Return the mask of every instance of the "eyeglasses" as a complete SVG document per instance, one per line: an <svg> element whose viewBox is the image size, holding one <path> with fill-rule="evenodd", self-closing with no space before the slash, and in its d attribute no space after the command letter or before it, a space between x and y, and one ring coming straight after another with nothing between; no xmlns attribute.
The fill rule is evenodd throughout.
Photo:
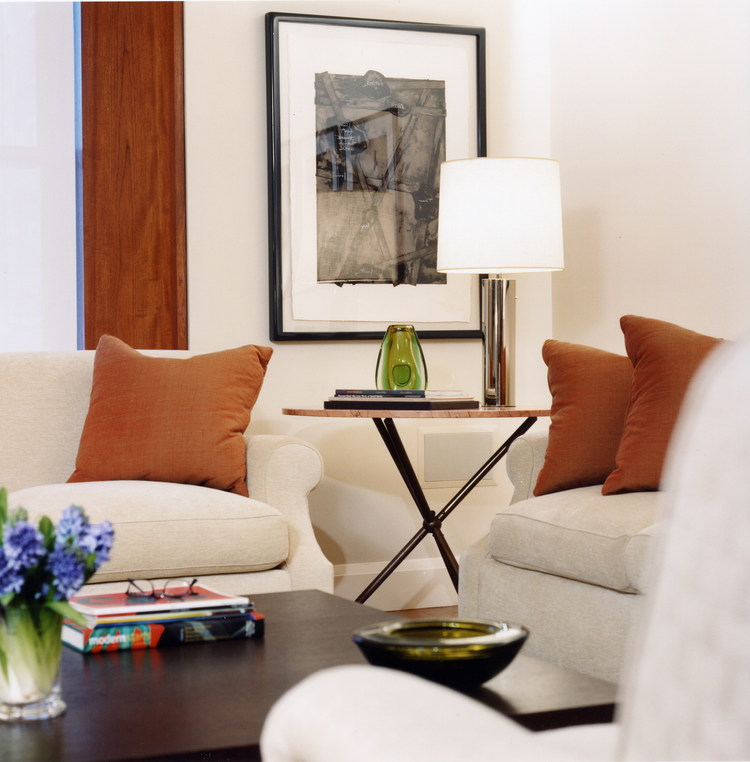
<svg viewBox="0 0 750 762"><path fill-rule="evenodd" d="M173 578L165 581L161 590L155 589L152 581L140 579L136 580L128 579L128 586L126 592L126 596L158 599L165 598L178 599L188 595L197 595L193 588L198 578L194 578L191 582L185 579L177 579Z"/></svg>

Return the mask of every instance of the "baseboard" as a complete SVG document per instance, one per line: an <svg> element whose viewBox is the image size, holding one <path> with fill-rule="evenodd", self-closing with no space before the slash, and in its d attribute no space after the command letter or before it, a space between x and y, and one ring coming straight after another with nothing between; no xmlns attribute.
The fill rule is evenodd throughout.
<svg viewBox="0 0 750 762"><path fill-rule="evenodd" d="M452 606L457 604L457 596L441 558L406 559L367 601L367 605L387 611L392 611L404 609ZM384 563L337 564L334 569L334 593L353 601L362 592L383 567Z"/></svg>

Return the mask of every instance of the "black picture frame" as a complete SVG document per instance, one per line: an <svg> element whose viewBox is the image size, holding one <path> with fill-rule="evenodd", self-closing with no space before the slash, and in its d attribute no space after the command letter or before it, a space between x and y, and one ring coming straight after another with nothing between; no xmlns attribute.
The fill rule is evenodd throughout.
<svg viewBox="0 0 750 762"><path fill-rule="evenodd" d="M434 269L439 172L441 160L486 155L485 36L484 28L271 12L266 15L269 229L269 297L270 339L276 341L379 340L390 323L411 323L423 339L481 338L479 275L442 275Z"/></svg>

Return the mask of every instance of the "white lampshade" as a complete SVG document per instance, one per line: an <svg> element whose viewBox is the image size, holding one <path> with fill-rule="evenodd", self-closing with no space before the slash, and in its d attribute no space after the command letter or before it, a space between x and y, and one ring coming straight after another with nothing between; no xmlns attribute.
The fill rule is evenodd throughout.
<svg viewBox="0 0 750 762"><path fill-rule="evenodd" d="M441 166L437 266L438 271L480 273L512 273L561 270L564 266L559 165L555 160L538 158L477 158L444 162Z"/></svg>

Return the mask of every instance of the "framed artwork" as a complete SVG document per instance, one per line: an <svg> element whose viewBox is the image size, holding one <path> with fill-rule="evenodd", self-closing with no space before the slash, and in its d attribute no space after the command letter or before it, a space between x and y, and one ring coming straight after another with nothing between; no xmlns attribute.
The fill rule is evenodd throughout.
<svg viewBox="0 0 750 762"><path fill-rule="evenodd" d="M266 38L269 162L270 338L275 341L380 339L390 323L413 323L421 338L481 338L479 276L439 273L436 268L440 165L444 160L484 156L486 127L484 30L479 28L293 14L269 13L266 17Z"/></svg>

